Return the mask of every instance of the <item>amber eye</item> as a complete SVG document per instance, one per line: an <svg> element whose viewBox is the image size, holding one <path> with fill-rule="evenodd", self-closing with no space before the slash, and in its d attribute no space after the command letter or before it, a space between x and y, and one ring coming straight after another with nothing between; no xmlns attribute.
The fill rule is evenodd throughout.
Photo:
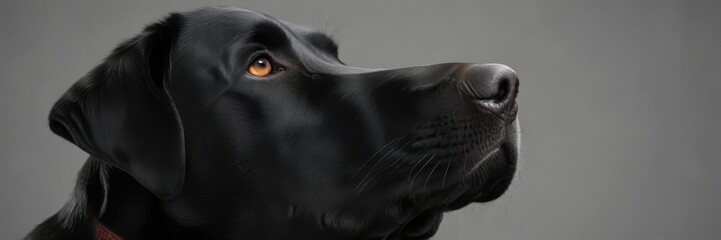
<svg viewBox="0 0 721 240"><path fill-rule="evenodd" d="M273 68L273 67L268 59L264 57L258 57L252 62L247 71L249 73L256 76L262 77L267 75L271 73Z"/></svg>

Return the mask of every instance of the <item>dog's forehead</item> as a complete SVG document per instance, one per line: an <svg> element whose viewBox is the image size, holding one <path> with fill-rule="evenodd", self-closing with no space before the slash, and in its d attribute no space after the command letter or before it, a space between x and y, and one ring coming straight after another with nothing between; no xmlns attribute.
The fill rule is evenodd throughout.
<svg viewBox="0 0 721 240"><path fill-rule="evenodd" d="M220 8L215 8L205 8L183 13L182 27L174 51L176 59L180 59L184 62L211 62L220 60L214 58L230 54L236 56L247 56L251 53L241 50L247 46L260 45L273 49L273 45L283 49L282 53L292 55L301 60L306 69L322 72L326 72L330 69L330 65L343 65L338 58L338 48L335 42L326 34L288 22L276 19L263 13L241 8L226 7Z"/></svg>
<svg viewBox="0 0 721 240"><path fill-rule="evenodd" d="M227 7L215 7L211 8L205 8L183 13L184 21L183 33L180 38L192 38L194 43L205 41L215 41L214 44L222 44L217 41L225 41L229 42L236 41L246 36L253 31L257 30L256 26L260 24L264 24L278 27L274 28L280 32L291 41L307 44L311 41L320 41L326 43L332 48L336 48L335 42L329 37L323 33L306 27L282 20L280 20L266 14L243 8Z"/></svg>

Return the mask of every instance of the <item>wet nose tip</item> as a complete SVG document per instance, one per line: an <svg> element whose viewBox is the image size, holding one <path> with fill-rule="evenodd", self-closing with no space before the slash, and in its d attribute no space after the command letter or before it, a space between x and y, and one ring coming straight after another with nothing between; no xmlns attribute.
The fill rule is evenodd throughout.
<svg viewBox="0 0 721 240"><path fill-rule="evenodd" d="M495 111L500 111L507 108L509 104L513 103L518 93L518 78L514 70L507 66L502 64L478 64L469 66L461 74L460 88L465 96L474 102L485 108Z"/></svg>

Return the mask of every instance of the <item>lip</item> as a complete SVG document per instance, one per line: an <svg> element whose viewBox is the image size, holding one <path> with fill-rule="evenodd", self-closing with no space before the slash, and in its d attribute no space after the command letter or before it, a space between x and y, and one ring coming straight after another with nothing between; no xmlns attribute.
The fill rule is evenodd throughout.
<svg viewBox="0 0 721 240"><path fill-rule="evenodd" d="M492 164L497 165L492 172L492 176L487 178L488 183L482 183L480 188L476 189L475 193L458 198L454 203L449 205L452 209L456 209L462 207L471 202L486 203L497 199L503 195L509 188L515 175L517 164L517 160L519 153L518 133L517 130L519 121L515 120L509 124L507 137L499 147L489 153L480 161L474 166L473 171L468 172L468 175L474 174L477 168L486 164Z"/></svg>
<svg viewBox="0 0 721 240"><path fill-rule="evenodd" d="M515 160L508 159L504 159L504 161L507 165L498 173L492 178L497 179L479 194L475 197L473 201L481 203L489 202L497 199L501 196L507 191L510 186L514 176L516 168ZM505 158L510 158L507 154Z"/></svg>
<svg viewBox="0 0 721 240"><path fill-rule="evenodd" d="M474 202L490 202L502 196L510 186L516 171L517 164L517 160L519 152L518 131L517 133L518 122L515 118L514 121L509 124L509 134L505 142L501 145L499 152L502 152L503 157L501 157L500 162L503 163L503 167L499 169L497 173L493 175L490 179L495 179L495 181L483 190L474 198Z"/></svg>
<svg viewBox="0 0 721 240"><path fill-rule="evenodd" d="M515 109L517 109L515 102L511 109L514 116L508 116L505 123L505 133L499 144L487 151L483 156L475 156L479 158L470 159L473 163L468 164L466 169L462 169L459 173L457 180L466 182L464 184L454 185L440 185L441 186L446 186L434 195L442 195L446 196L443 201L446 205L446 210L454 210L474 202L487 202L492 201L502 196L509 187L515 174L516 168L516 163L519 153L519 123L515 115ZM428 140L415 144L416 147L430 145L435 142ZM470 185L466 184L470 181Z"/></svg>

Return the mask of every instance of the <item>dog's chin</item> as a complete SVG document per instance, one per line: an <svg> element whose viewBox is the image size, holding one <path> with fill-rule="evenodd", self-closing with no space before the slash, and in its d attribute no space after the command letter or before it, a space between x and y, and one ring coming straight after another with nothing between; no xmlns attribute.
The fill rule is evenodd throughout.
<svg viewBox="0 0 721 240"><path fill-rule="evenodd" d="M500 160L504 166L499 169L494 169L498 172L492 173L494 177L492 177L490 182L484 183L484 187L479 194L473 201L483 203L492 201L498 198L504 194L511 184L512 181L515 174L518 151L516 143L504 143L499 150L502 155Z"/></svg>
<svg viewBox="0 0 721 240"><path fill-rule="evenodd" d="M515 174L517 160L519 153L518 131L517 130L518 124L516 120L510 128L513 133L509 133L507 139L495 150L491 151L482 164L493 167L487 167L481 166L468 173L464 181L470 181L464 184L460 183L441 190L437 193L422 199L426 200L425 204L434 205L437 207L429 207L424 211L411 219L400 231L402 235L411 239L425 239L435 234L439 227L443 212L451 211L459 209L473 203L486 203L497 199L503 195L510 186ZM474 182L470 179L477 179L485 174L489 174L487 178L480 182ZM446 195L457 196L449 198L441 197ZM440 200L437 203L430 199ZM488 171L491 173L482 173L482 171ZM476 161L482 161L481 158Z"/></svg>
<svg viewBox="0 0 721 240"><path fill-rule="evenodd" d="M479 203L486 203L497 199L503 195L509 188L515 175L520 148L520 143L518 127L518 122L516 119L513 123L509 124L507 134L500 147L490 152L486 159L478 159L484 166L473 168L472 171L467 173L466 185L470 185L466 188L465 192L447 204L446 211L456 210L474 202ZM481 176L488 176L484 178Z"/></svg>

